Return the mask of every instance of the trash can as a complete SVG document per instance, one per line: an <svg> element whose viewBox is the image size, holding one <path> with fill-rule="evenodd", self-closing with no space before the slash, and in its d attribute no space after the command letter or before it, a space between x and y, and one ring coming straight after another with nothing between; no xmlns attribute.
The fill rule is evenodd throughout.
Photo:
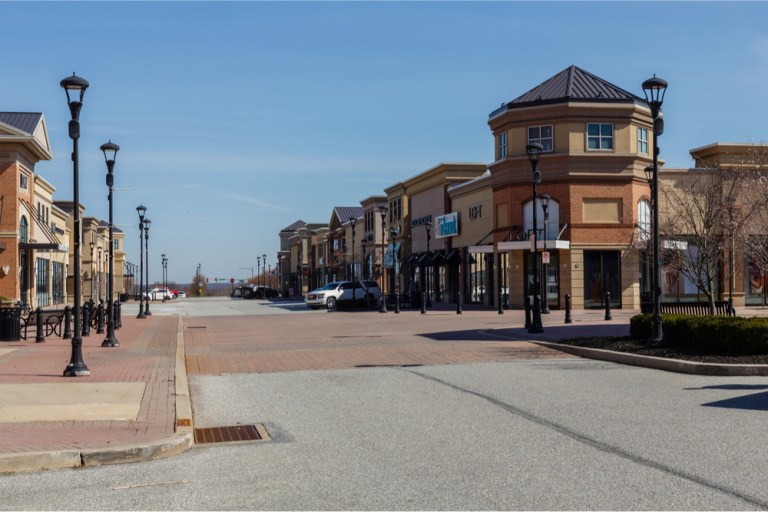
<svg viewBox="0 0 768 512"><path fill-rule="evenodd" d="M129 299L129 295L126 293L121 293L119 296L119 301L122 303L127 302Z"/></svg>
<svg viewBox="0 0 768 512"><path fill-rule="evenodd" d="M20 321L21 309L18 307L7 307L3 308L0 308L0 341L20 341Z"/></svg>

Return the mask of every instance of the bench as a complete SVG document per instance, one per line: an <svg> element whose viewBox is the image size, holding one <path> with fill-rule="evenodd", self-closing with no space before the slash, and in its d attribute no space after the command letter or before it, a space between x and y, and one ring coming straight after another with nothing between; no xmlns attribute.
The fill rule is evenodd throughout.
<svg viewBox="0 0 768 512"><path fill-rule="evenodd" d="M45 336L56 335L62 337L62 326L65 314L63 309L61 310L41 310L43 327ZM30 310L25 314L20 315L21 337L26 340L28 337L28 329L32 329L34 333L33 336L37 336L37 319L38 315L37 310Z"/></svg>
<svg viewBox="0 0 768 512"><path fill-rule="evenodd" d="M705 301L692 301L688 302L660 302L660 310L662 314L676 314L697 315L701 316L710 314L709 303ZM726 316L729 314L728 301L715 301L715 315ZM653 302L641 302L641 313L646 314L653 314Z"/></svg>

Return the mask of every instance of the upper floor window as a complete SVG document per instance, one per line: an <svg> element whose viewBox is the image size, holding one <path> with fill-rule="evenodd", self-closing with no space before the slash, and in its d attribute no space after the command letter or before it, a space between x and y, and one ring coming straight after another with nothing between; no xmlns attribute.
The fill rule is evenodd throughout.
<svg viewBox="0 0 768 512"><path fill-rule="evenodd" d="M553 149L553 129L552 125L544 125L542 126L536 126L528 127L528 144L537 143L542 144L544 152L551 152Z"/></svg>
<svg viewBox="0 0 768 512"><path fill-rule="evenodd" d="M19 237L21 243L26 243L28 240L28 223L26 217L22 216L20 222L19 231L20 235Z"/></svg>
<svg viewBox="0 0 768 512"><path fill-rule="evenodd" d="M539 239L555 240L559 232L559 203L552 199L549 201L546 218L540 201L537 201L537 234ZM523 222L526 235L529 238L533 231L533 201L529 201L523 205Z"/></svg>
<svg viewBox="0 0 768 512"><path fill-rule="evenodd" d="M638 204L638 220L637 224L638 228L638 239L641 241L648 241L650 238L651 214L650 203L646 200L641 200Z"/></svg>
<svg viewBox="0 0 768 512"><path fill-rule="evenodd" d="M637 138L637 143L638 153L645 154L649 154L648 133L648 129L646 128L638 127Z"/></svg>
<svg viewBox="0 0 768 512"><path fill-rule="evenodd" d="M28 177L26 174L22 173L20 176L20 188L23 189L28 189Z"/></svg>
<svg viewBox="0 0 768 512"><path fill-rule="evenodd" d="M507 157L507 132L501 132L498 137L498 161Z"/></svg>
<svg viewBox="0 0 768 512"><path fill-rule="evenodd" d="M613 150L613 124L607 123L587 123L587 148L590 150Z"/></svg>

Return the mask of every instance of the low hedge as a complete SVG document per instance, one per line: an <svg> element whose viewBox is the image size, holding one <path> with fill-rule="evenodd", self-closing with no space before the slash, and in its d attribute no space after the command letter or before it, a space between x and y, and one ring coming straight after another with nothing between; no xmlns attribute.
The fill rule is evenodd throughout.
<svg viewBox="0 0 768 512"><path fill-rule="evenodd" d="M750 318L709 315L705 316L689 315L664 315L662 327L665 343L673 346L689 348L701 353L724 355L748 355L768 353L768 318ZM630 320L630 336L637 339L650 339L653 329L653 315L635 315Z"/></svg>

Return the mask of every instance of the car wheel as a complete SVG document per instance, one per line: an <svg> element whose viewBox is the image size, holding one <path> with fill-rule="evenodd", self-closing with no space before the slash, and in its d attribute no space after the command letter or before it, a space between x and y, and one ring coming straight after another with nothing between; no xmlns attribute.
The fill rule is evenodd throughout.
<svg viewBox="0 0 768 512"><path fill-rule="evenodd" d="M335 297L329 297L326 302L327 309L336 309L337 305L337 302Z"/></svg>

